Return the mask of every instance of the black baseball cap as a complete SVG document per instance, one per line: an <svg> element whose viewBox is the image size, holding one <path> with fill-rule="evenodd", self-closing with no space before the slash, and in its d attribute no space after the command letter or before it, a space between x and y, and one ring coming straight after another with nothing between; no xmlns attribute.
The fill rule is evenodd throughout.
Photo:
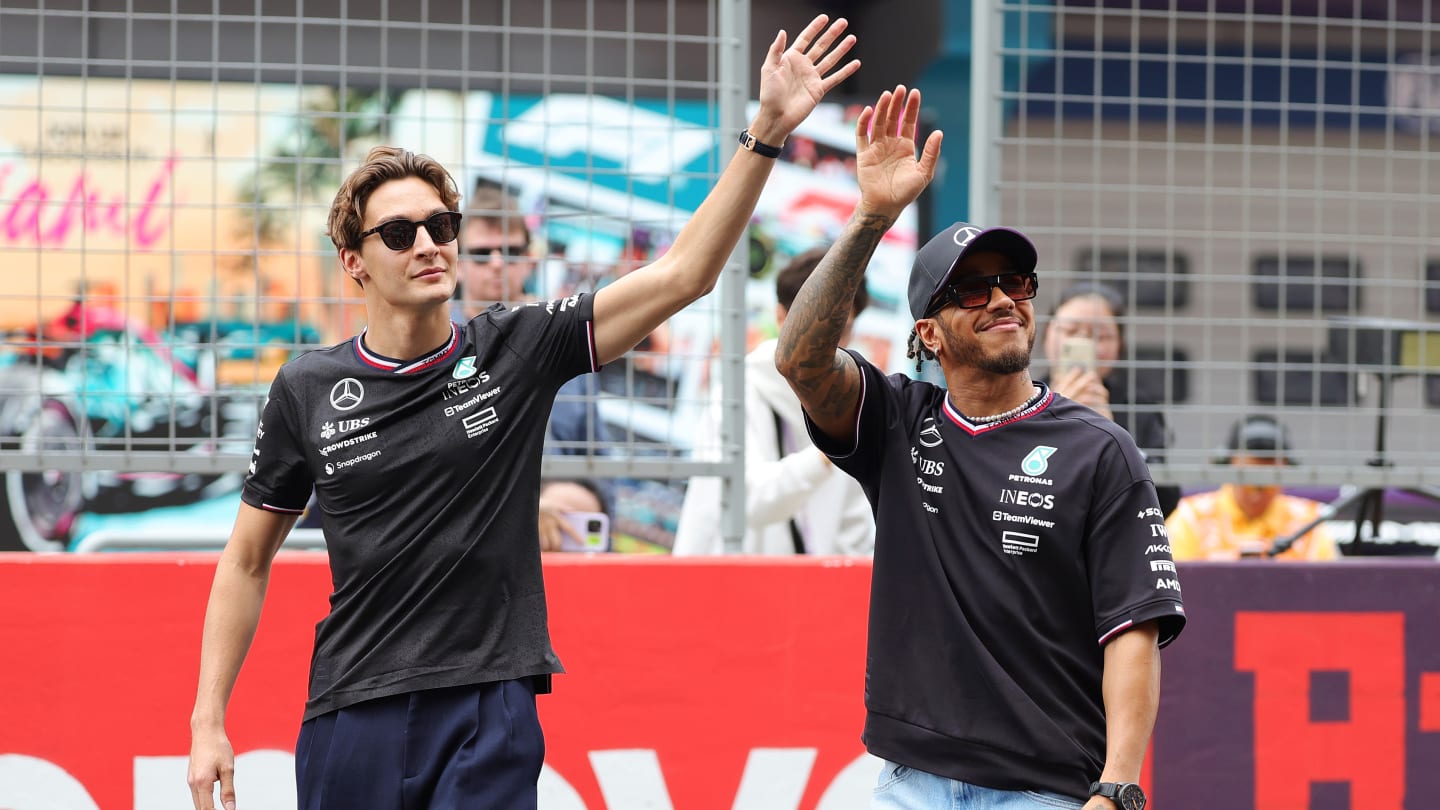
<svg viewBox="0 0 1440 810"><path fill-rule="evenodd" d="M926 317L931 302L937 293L949 284L956 264L966 255L974 252L993 251L1008 257L1014 264L1016 272L1034 272L1038 259L1036 249L1027 237L1013 229L1001 227L984 229L958 221L929 240L917 253L909 279L908 300L913 317L917 321Z"/></svg>
<svg viewBox="0 0 1440 810"><path fill-rule="evenodd" d="M1288 465L1294 465L1295 461L1291 456L1292 446L1285 426L1269 416L1251 416L1232 425L1226 445L1217 454L1216 463L1230 463L1232 456L1237 453L1251 454L1264 457L1273 457Z"/></svg>

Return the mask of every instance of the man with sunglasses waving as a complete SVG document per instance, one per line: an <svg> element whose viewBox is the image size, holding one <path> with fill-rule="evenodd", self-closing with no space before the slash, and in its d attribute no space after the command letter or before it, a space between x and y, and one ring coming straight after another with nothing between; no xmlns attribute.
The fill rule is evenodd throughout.
<svg viewBox="0 0 1440 810"><path fill-rule="evenodd" d="M188 779L196 809L211 810L217 781L222 805L235 808L234 755L224 727L226 706L258 621L273 557L314 487L322 511L334 586L328 615L317 625L307 701L295 755L300 810L372 808L535 808L544 749L534 698L562 668L549 640L536 522L542 441L551 402L562 382L620 357L663 321L711 290L745 228L784 139L859 63L843 60L854 44L844 20L816 17L787 49L784 31L777 34L762 65L758 112L717 184L663 257L595 293L507 308L498 304L461 326L452 322L448 306L456 285L459 193L451 176L435 160L393 147L377 147L343 183L332 206L328 229L344 270L364 291L368 326L351 341L292 360L278 372L265 407L234 530L217 567L204 626Z"/></svg>
<svg viewBox="0 0 1440 810"><path fill-rule="evenodd" d="M800 398L814 443L861 483L874 510L877 525L867 655L865 744L885 762L871 803L874 808L1072 808L1140 810L1145 802L1139 773L1159 702L1159 648L1177 637L1186 619L1153 483L1133 439L1115 423L1031 380L1028 370L1035 332L1036 250L1019 231L956 223L927 242L917 254L910 279L911 357L938 361L947 387L883 373L857 353L839 348L838 338L870 257L887 229L932 179L942 137L935 132L915 158L919 93L899 87L861 115L857 128L857 160L861 199L854 215L798 295L780 334L775 363Z"/></svg>

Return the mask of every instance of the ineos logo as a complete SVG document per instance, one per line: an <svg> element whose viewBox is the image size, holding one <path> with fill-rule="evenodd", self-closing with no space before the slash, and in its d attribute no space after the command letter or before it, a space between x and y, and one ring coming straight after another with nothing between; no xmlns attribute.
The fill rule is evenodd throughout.
<svg viewBox="0 0 1440 810"><path fill-rule="evenodd" d="M363 401L364 391L362 384L354 378L345 378L335 384L330 393L330 404L336 409L342 411L348 411L358 406Z"/></svg>
<svg viewBox="0 0 1440 810"><path fill-rule="evenodd" d="M972 226L966 226L957 229L953 235L953 239L956 244L962 248L966 246L977 236L982 233L982 229L976 228Z"/></svg>

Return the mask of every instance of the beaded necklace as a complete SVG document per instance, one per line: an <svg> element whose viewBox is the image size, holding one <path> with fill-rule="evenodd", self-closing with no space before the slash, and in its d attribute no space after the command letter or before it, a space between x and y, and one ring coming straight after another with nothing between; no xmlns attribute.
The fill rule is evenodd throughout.
<svg viewBox="0 0 1440 810"><path fill-rule="evenodd" d="M1038 402L1042 394L1040 386L1034 385L1035 393L1021 405L998 414L981 417L964 416L969 421L976 424L992 424L1006 421L1017 416Z"/></svg>

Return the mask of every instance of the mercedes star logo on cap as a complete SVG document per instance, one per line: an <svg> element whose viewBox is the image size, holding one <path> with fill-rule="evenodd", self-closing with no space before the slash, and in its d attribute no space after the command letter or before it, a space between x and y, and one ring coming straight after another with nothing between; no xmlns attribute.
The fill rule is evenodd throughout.
<svg viewBox="0 0 1440 810"><path fill-rule="evenodd" d="M982 229L971 226L965 226L957 229L953 235L953 240L958 246L965 247L972 240L982 232Z"/></svg>

